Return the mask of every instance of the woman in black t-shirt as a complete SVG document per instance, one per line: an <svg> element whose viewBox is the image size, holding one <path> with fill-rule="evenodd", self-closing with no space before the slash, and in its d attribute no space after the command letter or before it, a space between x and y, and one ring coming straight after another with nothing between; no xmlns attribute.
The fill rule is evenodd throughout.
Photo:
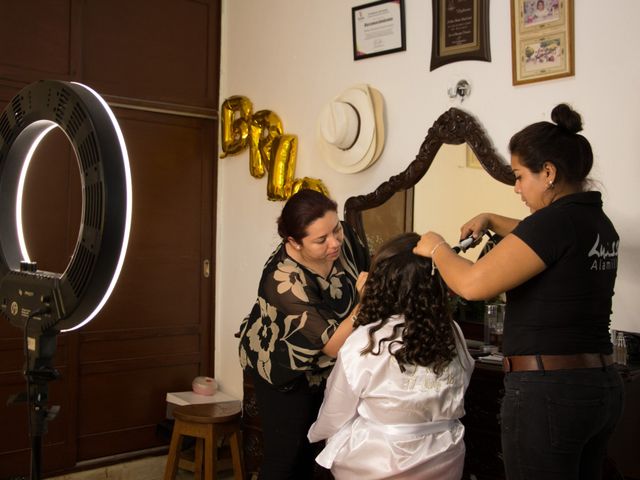
<svg viewBox="0 0 640 480"><path fill-rule="evenodd" d="M613 225L603 211L600 192L588 190L588 175L594 162L590 144L579 132L582 128L580 115L563 103L553 109L550 122L537 122L515 134L510 141L511 165L516 178L515 191L530 209L531 214L522 221L484 212L461 226L461 239L471 235L478 240L488 229L504 238L475 264L455 254L439 234L430 231L423 235L414 252L432 258L448 286L462 297L471 300L489 299L506 290L507 298L503 344L505 359L505 395L501 409L502 447L508 479L600 479L608 441L622 412L623 400L622 381L613 364L609 328L612 300L617 269L619 238Z"/></svg>
<svg viewBox="0 0 640 480"><path fill-rule="evenodd" d="M314 453L307 439L307 433L317 414L323 399L324 386L338 351L352 330L360 292L369 266L369 254L349 226L338 220L336 203L321 193L311 190L301 190L287 201L278 220L278 232L283 241L270 256L263 269L256 301L251 311L241 324L239 352L242 367L252 375L263 434L263 457L259 480L313 479Z"/></svg>

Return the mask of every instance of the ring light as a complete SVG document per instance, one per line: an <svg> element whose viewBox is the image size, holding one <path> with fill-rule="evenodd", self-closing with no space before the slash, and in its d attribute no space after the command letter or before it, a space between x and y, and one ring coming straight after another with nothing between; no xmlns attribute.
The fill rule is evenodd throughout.
<svg viewBox="0 0 640 480"><path fill-rule="evenodd" d="M116 284L126 253L131 222L131 180L128 156L122 133L112 112L104 100L93 90L81 84L58 81L38 81L24 88L10 102L0 116L0 311L14 326L27 327L35 333L70 331L81 327L93 319L105 304ZM41 140L55 127L60 128L73 146L79 165L82 189L82 212L77 244L64 273L39 271L28 255L22 227L22 194L30 160Z"/></svg>
<svg viewBox="0 0 640 480"><path fill-rule="evenodd" d="M57 332L77 329L92 320L106 303L115 286L124 261L130 232L132 204L130 167L124 139L114 115L104 100L93 90L81 84L58 81L39 81L24 88L10 102L0 116L0 313L14 325L24 329L26 362L27 393L13 396L10 403L26 401L30 404L28 421L31 441L31 480L41 480L42 435L47 431L46 422L56 416L59 407L48 407L48 382L59 376L53 365ZM76 247L63 273L40 271L29 256L22 227L22 207L24 186L31 159L39 144L49 131L56 127L61 129L72 144L80 171L82 194L81 222Z"/></svg>

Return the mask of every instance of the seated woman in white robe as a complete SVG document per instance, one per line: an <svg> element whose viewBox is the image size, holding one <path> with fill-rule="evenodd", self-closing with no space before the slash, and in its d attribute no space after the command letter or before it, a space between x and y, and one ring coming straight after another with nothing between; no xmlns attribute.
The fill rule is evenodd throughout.
<svg viewBox="0 0 640 480"><path fill-rule="evenodd" d="M465 452L464 427L458 419L464 415L464 396L473 368L473 360L466 348L462 333L450 314L446 287L437 272L433 272L430 259L411 253L420 237L413 232L395 238L383 245L375 255L355 324L356 328L339 351L337 361L328 381L324 400L316 422L311 427L307 437L312 443L327 439L325 448L316 459L319 464L330 469L336 479L380 479L459 480L462 476Z"/></svg>

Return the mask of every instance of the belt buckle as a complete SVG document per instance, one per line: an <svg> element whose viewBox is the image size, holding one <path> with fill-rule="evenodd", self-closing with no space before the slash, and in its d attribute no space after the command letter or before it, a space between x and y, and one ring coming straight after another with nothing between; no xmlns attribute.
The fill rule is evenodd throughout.
<svg viewBox="0 0 640 480"><path fill-rule="evenodd" d="M507 373L511 372L511 367L512 369L510 357L504 356L502 361L503 367L504 372Z"/></svg>

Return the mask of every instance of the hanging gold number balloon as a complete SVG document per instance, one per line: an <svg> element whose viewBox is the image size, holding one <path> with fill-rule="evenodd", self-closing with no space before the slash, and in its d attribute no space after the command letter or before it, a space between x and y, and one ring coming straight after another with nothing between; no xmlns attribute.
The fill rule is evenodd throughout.
<svg viewBox="0 0 640 480"><path fill-rule="evenodd" d="M249 133L249 127L251 120L252 108L252 104L250 100L243 96L232 96L224 101L221 110L221 147L223 152L219 158L224 158L228 155L237 154L247 146Z"/></svg>
<svg viewBox="0 0 640 480"><path fill-rule="evenodd" d="M300 190L305 189L312 189L324 194L325 196L330 197L328 189L320 179L315 179L307 177L303 177L305 178L295 180L293 186L291 193L292 196Z"/></svg>
<svg viewBox="0 0 640 480"><path fill-rule="evenodd" d="M291 195L296 165L297 149L297 144L298 140L296 135L284 134L276 138L272 144L271 158L272 160L268 170L267 196L269 200L287 200Z"/></svg>
<svg viewBox="0 0 640 480"><path fill-rule="evenodd" d="M261 110L254 113L252 117L250 129L250 143L249 164L250 174L256 178L261 178L269 168L271 157L271 148L273 141L283 133L282 123L277 114L269 110Z"/></svg>
<svg viewBox="0 0 640 480"><path fill-rule="evenodd" d="M249 171L254 178L261 178L268 171L267 190L268 200L286 200L299 190L306 188L316 190L328 196L328 190L321 180L307 177L300 179L294 179L296 164L298 139L296 135L284 134L281 120L277 114L269 110L261 110L252 114L253 103L246 97L238 95L227 98L223 103L221 109L221 158L239 153L249 145L250 149Z"/></svg>

